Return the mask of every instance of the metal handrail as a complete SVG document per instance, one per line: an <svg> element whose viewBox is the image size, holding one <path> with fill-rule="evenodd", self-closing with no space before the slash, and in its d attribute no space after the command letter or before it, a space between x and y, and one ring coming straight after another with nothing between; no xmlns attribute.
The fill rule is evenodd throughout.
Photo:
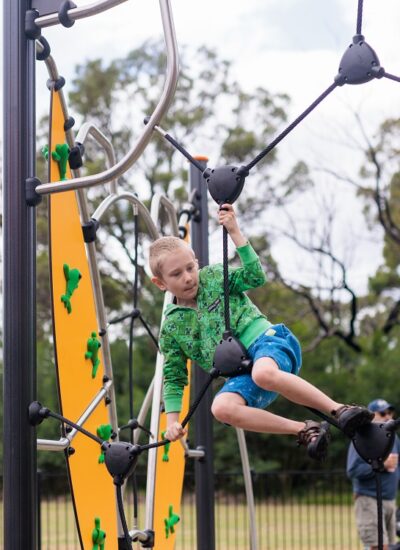
<svg viewBox="0 0 400 550"><path fill-rule="evenodd" d="M166 196L159 193L155 193L152 199L150 209L150 213L154 223L159 219L160 211L164 211L167 215L169 222L171 226L171 233L176 236L180 235L179 234L179 229L176 210L173 204Z"/></svg>
<svg viewBox="0 0 400 550"><path fill-rule="evenodd" d="M75 139L76 143L84 145L90 136L101 146L102 146L106 154L107 158L107 167L110 168L116 164L116 159L115 155L114 148L111 142L94 124L90 122L86 122L81 126ZM118 181L115 179L111 181L110 188L110 193L116 193Z"/></svg>
<svg viewBox="0 0 400 550"><path fill-rule="evenodd" d="M153 240L157 239L159 237L159 233L155 224L149 212L145 206L136 195L128 192L124 192L116 194L108 195L101 203L91 217L99 222L101 218L110 207L118 201L126 200L137 208L139 214L145 223L148 230L149 234Z"/></svg>
<svg viewBox="0 0 400 550"><path fill-rule="evenodd" d="M120 176L128 170L137 160L143 152L151 138L153 131L153 127L158 124L161 119L168 109L173 99L178 79L179 70L178 63L178 52L170 2L170 0L159 0L165 40L166 44L167 60L167 64L166 77L162 94L160 99L147 125L145 125L142 132L137 141L128 153L116 164L112 167L100 173L83 177L80 177L69 180L43 184L36 187L36 193L41 194L60 193L70 190L74 190L86 188L106 183Z"/></svg>
<svg viewBox="0 0 400 550"><path fill-rule="evenodd" d="M66 12L69 20L74 21L98 14L103 12L127 1L125 0L100 0L86 5L72 8ZM35 25L41 28L53 26L61 23L57 12L53 13L41 16L35 19Z"/></svg>

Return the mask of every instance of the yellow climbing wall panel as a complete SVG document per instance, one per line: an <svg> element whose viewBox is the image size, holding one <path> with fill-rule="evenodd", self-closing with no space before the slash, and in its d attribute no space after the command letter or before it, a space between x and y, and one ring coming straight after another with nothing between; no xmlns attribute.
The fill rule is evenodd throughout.
<svg viewBox="0 0 400 550"><path fill-rule="evenodd" d="M104 369L101 347L98 353L99 362L95 376L91 359L84 356L88 349L87 344L93 332L98 330L93 292L75 191L50 195L50 242L54 337L60 399L62 414L76 422L101 389ZM106 532L105 550L116 550L118 546L116 501L113 481L104 464L99 463L100 445L79 433L72 442L75 453L68 457L68 467L78 529L84 550L93 549L92 532L95 526L95 518L100 518L100 528ZM49 149L50 181L60 181L60 168L58 162L52 158L51 152L56 150L56 144L65 144L64 119L59 94L52 91ZM110 422L104 398L83 426L94 435L100 426ZM73 283L77 272L72 270L79 270L81 276L77 288ZM70 284L68 289L64 265L69 266ZM71 178L69 166L65 177ZM67 296L62 302L61 295Z"/></svg>
<svg viewBox="0 0 400 550"><path fill-rule="evenodd" d="M175 524L175 515L181 516L181 503L183 484L185 465L184 449L179 440L170 444L167 453L164 447L158 449L157 457L154 512L155 550L174 550L175 544L176 536L180 529L180 521ZM189 408L190 394L190 386L186 386L184 392L182 410L180 418L182 420L187 413ZM166 414L162 413L160 419L160 429L158 437L162 439L162 434L166 429ZM188 360L188 375L190 379L191 362ZM164 524L167 519L168 525ZM174 532L169 528L171 525Z"/></svg>

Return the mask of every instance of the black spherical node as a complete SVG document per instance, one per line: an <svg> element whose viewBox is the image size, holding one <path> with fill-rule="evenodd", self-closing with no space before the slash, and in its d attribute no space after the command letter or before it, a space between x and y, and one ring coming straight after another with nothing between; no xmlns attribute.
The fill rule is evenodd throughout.
<svg viewBox="0 0 400 550"><path fill-rule="evenodd" d="M387 423L381 423L373 422L358 429L355 435L352 439L355 448L358 453L366 462L383 464L384 461L388 456L393 446L395 436L394 431L390 431L388 428Z"/></svg>
<svg viewBox="0 0 400 550"><path fill-rule="evenodd" d="M384 75L384 70L381 66L376 52L365 42L363 34L353 36L353 42L345 52L340 62L339 71L335 79L336 84L340 86L347 84L363 84L375 78L380 78Z"/></svg>
<svg viewBox="0 0 400 550"><path fill-rule="evenodd" d="M105 456L105 462L107 469L114 479L117 478L121 483L132 473L136 466L141 449L138 445L133 445L129 443L119 442L113 442L101 445Z"/></svg>
<svg viewBox="0 0 400 550"><path fill-rule="evenodd" d="M241 194L246 176L240 173L238 167L231 165L228 165L212 169L207 168L203 174L207 182L210 194L215 201L219 204L228 203L233 204Z"/></svg>

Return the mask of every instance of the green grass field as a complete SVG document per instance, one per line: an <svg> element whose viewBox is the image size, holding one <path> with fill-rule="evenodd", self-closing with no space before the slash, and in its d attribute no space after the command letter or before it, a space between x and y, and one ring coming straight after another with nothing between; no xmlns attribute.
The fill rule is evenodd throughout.
<svg viewBox="0 0 400 550"><path fill-rule="evenodd" d="M281 504L264 502L256 504L256 519L258 535L258 550L361 550L354 522L352 504L321 505L298 503ZM41 526L42 550L80 550L75 527L72 505L63 498L43 502L41 513ZM216 532L216 550L250 550L247 510L244 504L230 501L217 503L215 512ZM182 509L181 520L177 527L177 541L176 550L197 550L196 537L195 508L192 502L185 502ZM144 516L143 504L140 503L139 527ZM131 508L127 506L128 525L130 524ZM162 550L162 542L160 538L155 550Z"/></svg>

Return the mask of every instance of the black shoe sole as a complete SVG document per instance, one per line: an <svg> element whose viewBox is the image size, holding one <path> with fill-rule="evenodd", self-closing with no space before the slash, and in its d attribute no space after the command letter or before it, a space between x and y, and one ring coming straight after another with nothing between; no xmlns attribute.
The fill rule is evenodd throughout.
<svg viewBox="0 0 400 550"><path fill-rule="evenodd" d="M324 461L327 455L327 450L331 437L330 431L328 422L323 421L325 422L321 422L321 431L317 437L312 441L311 441L307 447L307 451L309 456L314 459L318 461Z"/></svg>
<svg viewBox="0 0 400 550"><path fill-rule="evenodd" d="M374 414L367 410L361 410L360 412L347 420L341 423L339 419L338 423L340 428L347 436L352 437L356 431L358 429L370 423L374 417Z"/></svg>

